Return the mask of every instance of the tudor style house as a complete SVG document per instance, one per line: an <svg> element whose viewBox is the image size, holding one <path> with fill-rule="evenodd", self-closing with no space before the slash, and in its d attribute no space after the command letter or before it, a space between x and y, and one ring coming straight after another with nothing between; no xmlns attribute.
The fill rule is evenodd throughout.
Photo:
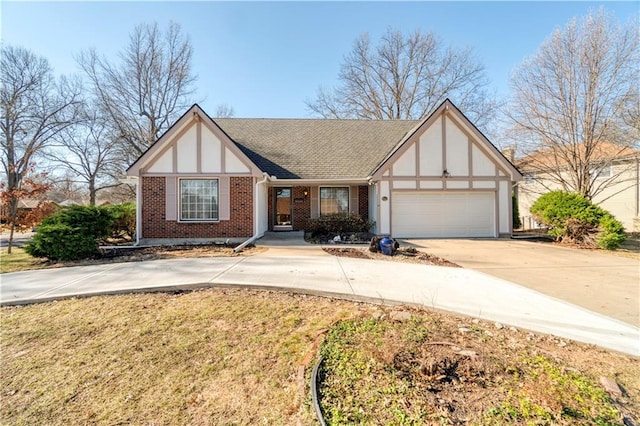
<svg viewBox="0 0 640 426"><path fill-rule="evenodd" d="M137 180L138 238L148 242L165 239L200 240L260 238L266 231L303 230L308 219L331 213L355 213L375 222L373 232L401 238L416 237L495 237L511 235L512 229L512 185L523 178L519 172L450 100L446 100L426 118L419 120L254 119L212 119L197 105L193 106L128 169L127 174Z"/></svg>

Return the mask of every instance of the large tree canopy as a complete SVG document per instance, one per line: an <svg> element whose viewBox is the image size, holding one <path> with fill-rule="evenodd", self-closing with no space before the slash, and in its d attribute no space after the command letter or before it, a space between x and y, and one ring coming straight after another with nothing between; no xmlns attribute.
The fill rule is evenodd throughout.
<svg viewBox="0 0 640 426"><path fill-rule="evenodd" d="M542 164L530 164L534 168L547 170L547 176L567 190L577 192L589 199L615 182L616 176L594 183L603 162L629 151L628 147L637 144L638 84L640 80L640 67L638 53L638 29L631 22L625 26L620 25L602 9L579 19L573 19L564 28L556 30L542 45L534 55L524 61L511 80L512 98L507 113L513 123L520 145L527 154L538 152L542 154L528 157L543 159Z"/></svg>
<svg viewBox="0 0 640 426"><path fill-rule="evenodd" d="M33 172L33 162L36 156L42 152L62 130L71 125L75 120L77 107L80 103L78 85L72 80L62 79L56 80L47 60L36 55L24 48L5 45L0 48L0 141L2 151L2 164L7 183L3 184L4 199L8 200L10 230L9 253L11 249L18 202L23 196L22 185L29 173Z"/></svg>
<svg viewBox="0 0 640 426"><path fill-rule="evenodd" d="M314 113L326 118L395 119L418 119L425 116L448 97L466 113L475 122L481 126L485 125L494 113L495 102L487 92L487 81L484 66L475 58L472 49L458 49L446 45L432 32L424 34L419 31L406 35L399 31L388 29L375 46L367 33L362 35L353 43L353 48L344 58L338 78L338 86L332 89L320 88L314 101L307 101L308 108Z"/></svg>
<svg viewBox="0 0 640 426"><path fill-rule="evenodd" d="M79 113L78 123L65 129L59 136L57 145L53 145L47 155L53 162L62 166L69 174L64 178L78 179L87 185L90 205L95 205L98 191L120 185L118 175L121 170L121 156L120 148L114 139L114 130L110 127L108 118L103 116L103 110L86 101Z"/></svg>
<svg viewBox="0 0 640 426"><path fill-rule="evenodd" d="M79 56L78 61L92 85L93 91L111 124L117 131L116 140L124 143L126 156L123 160L127 165L143 152L191 105L196 77L192 74L191 63L193 49L190 40L183 34L179 25L172 22L163 33L156 23L138 25L131 34L129 44L119 55L120 61L110 61L102 57L94 50L85 51Z"/></svg>

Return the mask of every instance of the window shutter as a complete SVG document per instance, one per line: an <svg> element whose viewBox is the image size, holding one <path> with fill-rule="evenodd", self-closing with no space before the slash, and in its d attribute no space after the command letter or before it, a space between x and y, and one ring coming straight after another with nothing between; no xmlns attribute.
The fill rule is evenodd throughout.
<svg viewBox="0 0 640 426"><path fill-rule="evenodd" d="M351 186L350 189L349 212L353 214L359 214L359 187L357 186Z"/></svg>
<svg viewBox="0 0 640 426"><path fill-rule="evenodd" d="M230 220L231 217L230 212L230 177L220 177L218 185L218 194L219 192L218 200L219 216L219 220Z"/></svg>
<svg viewBox="0 0 640 426"><path fill-rule="evenodd" d="M167 221L177 221L177 178L169 176L165 178L165 190L166 194L165 217Z"/></svg>
<svg viewBox="0 0 640 426"><path fill-rule="evenodd" d="M310 201L311 205L310 212L310 217L313 218L318 218L319 216L319 187L313 185L310 189Z"/></svg>

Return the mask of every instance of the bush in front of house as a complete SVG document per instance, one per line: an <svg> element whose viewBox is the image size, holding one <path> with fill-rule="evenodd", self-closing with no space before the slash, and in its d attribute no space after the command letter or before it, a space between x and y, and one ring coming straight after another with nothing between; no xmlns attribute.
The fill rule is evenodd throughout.
<svg viewBox="0 0 640 426"><path fill-rule="evenodd" d="M44 219L32 239L25 247L25 251L34 257L45 257L51 260L73 260L87 258L97 255L99 241L109 236L112 231L113 219L108 209L94 206L81 206L75 205L60 210L56 213Z"/></svg>
<svg viewBox="0 0 640 426"><path fill-rule="evenodd" d="M360 215L354 214L332 214L328 215L323 215L317 218L308 219L305 231L310 233L312 238L324 236L333 236L351 233L368 233L373 226L373 222L363 219Z"/></svg>
<svg viewBox="0 0 640 426"><path fill-rule="evenodd" d="M610 213L596 205L580 194L561 191L554 191L543 195L533 204L530 210L537 222L549 227L548 233L559 241L571 242L587 246L598 246L604 249L616 249L626 238L623 225L613 217Z"/></svg>
<svg viewBox="0 0 640 426"><path fill-rule="evenodd" d="M611 215L607 214L601 219L600 224L602 231L598 244L602 249L612 250L617 248L626 240L626 234L623 225Z"/></svg>
<svg viewBox="0 0 640 426"><path fill-rule="evenodd" d="M110 236L114 238L122 238L130 240L135 236L136 228L136 203L128 202L126 203L110 205L105 207L112 218L111 231Z"/></svg>

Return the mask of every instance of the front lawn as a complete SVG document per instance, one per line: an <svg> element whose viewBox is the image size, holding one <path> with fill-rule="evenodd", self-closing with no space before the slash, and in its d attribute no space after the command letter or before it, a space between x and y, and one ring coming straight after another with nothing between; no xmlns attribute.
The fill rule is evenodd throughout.
<svg viewBox="0 0 640 426"><path fill-rule="evenodd" d="M599 375L613 374L631 394L639 391L638 362L604 355L609 361L602 363L594 348L573 347L561 350L567 342L549 336L521 335L521 331L472 322L464 324L415 311L412 317L401 322L386 318L361 318L343 321L332 328L320 350L324 358L320 371L319 399L328 425L354 424L539 425L563 425L576 424L615 425L622 424L624 418L637 420L640 408L637 397L612 399L599 382ZM610 370L612 360L617 366Z"/></svg>
<svg viewBox="0 0 640 426"><path fill-rule="evenodd" d="M35 258L25 252L24 249L17 247L12 247L12 253L8 254L6 248L0 249L0 273L16 272L18 271L38 269L47 267L47 263L46 259Z"/></svg>
<svg viewBox="0 0 640 426"><path fill-rule="evenodd" d="M3 424L31 425L130 424L141 425L232 424L310 424L310 416L298 387L297 371L319 332L336 320L360 313L358 306L351 303L266 292L231 290L211 290L180 294L163 294L99 297L1 309L0 417Z"/></svg>
<svg viewBox="0 0 640 426"><path fill-rule="evenodd" d="M640 419L640 363L637 359L590 346L459 316L414 309L400 309L307 296L264 291L213 289L177 294L143 294L72 299L20 307L0 308L0 416L3 424L29 425L140 424L184 425L253 424L303 425L316 424L308 387L310 372L321 350L326 357L321 403L333 425L351 421L367 424L410 424L412 420L424 424L557 424L590 424L586 412L608 424L621 424L624 415L636 422ZM601 375L617 380L626 393L611 400L598 383ZM412 319L395 321L396 309ZM315 345L329 329L320 350Z"/></svg>
<svg viewBox="0 0 640 426"><path fill-rule="evenodd" d="M111 249L101 249L101 254L94 258L65 261L49 261L45 259L33 258L21 248L13 248L12 255L6 255L6 249L2 249L0 257L0 273L39 269L88 265L106 263L139 261L180 257L223 257L251 255L259 252L264 249L253 246L245 248L242 253L235 253L232 248L213 244L204 244L202 245L186 245L143 247L129 247L125 246Z"/></svg>

